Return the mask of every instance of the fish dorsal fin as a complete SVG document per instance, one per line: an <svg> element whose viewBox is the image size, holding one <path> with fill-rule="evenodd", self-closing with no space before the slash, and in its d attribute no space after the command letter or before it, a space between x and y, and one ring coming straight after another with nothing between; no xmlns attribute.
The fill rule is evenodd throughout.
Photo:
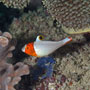
<svg viewBox="0 0 90 90"><path fill-rule="evenodd" d="M43 35L39 35L38 37L37 35L36 42L38 41L42 41L44 38L44 36Z"/></svg>

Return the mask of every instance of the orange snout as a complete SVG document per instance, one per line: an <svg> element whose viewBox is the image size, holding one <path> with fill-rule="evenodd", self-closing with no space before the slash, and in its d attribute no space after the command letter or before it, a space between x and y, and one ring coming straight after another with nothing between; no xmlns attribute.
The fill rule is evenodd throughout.
<svg viewBox="0 0 90 90"><path fill-rule="evenodd" d="M37 56L37 55L34 49L34 43L28 43L25 48L25 53L32 56Z"/></svg>

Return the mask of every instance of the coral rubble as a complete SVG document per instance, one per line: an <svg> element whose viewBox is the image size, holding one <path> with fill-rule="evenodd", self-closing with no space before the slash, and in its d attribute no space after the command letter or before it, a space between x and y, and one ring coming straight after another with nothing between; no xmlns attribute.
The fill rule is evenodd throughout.
<svg viewBox="0 0 90 90"><path fill-rule="evenodd" d="M61 90L61 87L65 87L64 86L66 82L69 87L69 84L73 81L66 79L68 78L64 75L58 72L56 77L55 75L54 77L54 74L52 77L43 79L40 83L41 84L37 84L34 88L34 90L46 90L44 89L49 90ZM62 90L63 90L63 89L62 88Z"/></svg>
<svg viewBox="0 0 90 90"><path fill-rule="evenodd" d="M58 21L59 21L60 25L61 24L64 31L70 34L77 33L75 34L80 33L90 32L90 1L88 0L43 0L43 4L44 4L48 11L52 16L52 17Z"/></svg>
<svg viewBox="0 0 90 90"><path fill-rule="evenodd" d="M72 79L73 83L72 85L68 87L66 84L64 88L66 90L77 90L81 89L82 90L87 89L89 90L90 86L89 84L90 82L90 72L89 74L90 70L90 66L89 68L90 62L90 47L89 49L90 45L90 41L86 42L88 41L84 42L81 42L81 44L79 43L75 43L71 46L68 48L72 48L66 50L67 47L63 49L65 49L65 51L59 50L61 51L59 51L60 53L59 55L58 52L57 53L58 55L55 55L56 59L55 57L56 61L56 65L54 69L57 70L58 70L56 73L59 71L61 71L66 77L67 75L67 78ZM63 52L68 52L67 51L68 50L68 51L69 52L65 54L65 53ZM60 89L62 90L62 88Z"/></svg>
<svg viewBox="0 0 90 90"><path fill-rule="evenodd" d="M30 0L0 0L0 2L4 3L4 5L7 5L5 6L13 8L24 9L22 8L27 7L28 3L29 5Z"/></svg>
<svg viewBox="0 0 90 90"><path fill-rule="evenodd" d="M7 63L7 59L10 57L12 57L12 53L11 53L13 49L14 51L15 47L14 45L16 44L12 41L14 41L12 38L11 34L7 33L9 32L3 32L5 33L0 32L0 90L15 90L14 85L15 85L21 80L21 76L24 75L28 74L29 73L29 69L28 66L23 63L20 62L15 64L16 65L14 65Z"/></svg>

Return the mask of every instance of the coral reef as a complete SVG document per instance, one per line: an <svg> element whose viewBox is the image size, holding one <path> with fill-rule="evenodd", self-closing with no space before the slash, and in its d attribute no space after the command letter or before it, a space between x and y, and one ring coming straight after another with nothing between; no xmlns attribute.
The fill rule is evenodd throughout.
<svg viewBox="0 0 90 90"><path fill-rule="evenodd" d="M87 90L85 89L89 90L90 86L89 84L90 82L90 65L89 67L90 63L90 48L89 50L90 45L90 41L86 44L75 44L74 42L75 46L73 45L69 47L67 47L67 46L62 49L62 48L55 53L53 55L56 61L54 68L54 74L52 78L47 78L40 82L40 84L38 84L35 86L36 90L39 90L43 88L46 89L44 88L48 88L50 87L54 89L55 90ZM53 77L54 79L54 80L52 83L51 81ZM65 54L65 52L68 52L68 53ZM65 51L64 50L65 48Z"/></svg>
<svg viewBox="0 0 90 90"><path fill-rule="evenodd" d="M52 16L52 17L58 21L59 21L60 25L61 24L64 31L70 34L74 34L81 33L90 32L90 1L88 0L74 0L76 1L72 0L43 0L43 4L44 4L48 11Z"/></svg>
<svg viewBox="0 0 90 90"><path fill-rule="evenodd" d="M89 71L90 73L90 66L89 68L90 62L90 47L89 49L90 45L90 41L84 41L80 43L75 43L68 48L70 49L63 48L66 50L64 51L62 50L58 51L56 55L55 54L56 59L55 57L56 61L56 65L54 69L59 71L55 72L58 73L56 72L60 71L66 76L68 77L66 78L72 79L73 83L72 85L68 87L66 84L64 88L66 90L80 90L78 89L85 90L85 89L89 90L90 86L89 84L90 82L90 76ZM65 54L65 52L67 52L68 50L68 53ZM62 88L60 89L62 90ZM58 53L59 52L61 53Z"/></svg>
<svg viewBox="0 0 90 90"><path fill-rule="evenodd" d="M32 38L32 37L36 38L37 34L42 34L47 35L50 33L54 32L54 34L57 30L53 25L53 20L48 14L46 11L46 10L43 9L43 7L39 7L41 8L38 8L37 12L33 11L34 12L30 11L28 13L24 13L19 19L15 18L10 26L9 30L13 37L16 38L22 38L23 35L23 41L25 39ZM48 38L50 36L46 37Z"/></svg>
<svg viewBox="0 0 90 90"><path fill-rule="evenodd" d="M1 31L0 33L0 90L16 90L14 89L14 85L15 85L21 80L21 76L24 75L29 74L29 70L28 66L23 63L19 62L14 65L13 65L9 63L7 63L7 59L10 57L12 57L12 53L11 53L13 49L14 51L15 47L14 44L15 46L14 40L13 40L11 35L7 32L2 33Z"/></svg>
<svg viewBox="0 0 90 90"><path fill-rule="evenodd" d="M4 3L4 5L6 5L8 7L21 9L25 8L30 2L30 0L22 0L24 1L20 0L0 0L0 2Z"/></svg>
<svg viewBox="0 0 90 90"><path fill-rule="evenodd" d="M25 13L18 19L19 18L14 18L13 22L12 23L9 28L10 33L12 34L13 38L16 38L22 40L29 40L29 42L35 39L38 34L40 34L44 35L46 40L50 40L48 39L55 40L59 40L64 38L68 36L71 36L73 39L73 41L79 41L79 42L86 39L84 37L82 34L78 35L69 35L63 32L59 23L53 20L52 18L48 13L46 9L43 9L43 7L39 7L41 8L38 8L36 12L34 10L33 12L31 11L27 12L29 13ZM22 37L23 35L23 39Z"/></svg>
<svg viewBox="0 0 90 90"><path fill-rule="evenodd" d="M30 42L34 40L35 37L36 39L37 34L43 34L47 40L59 40L66 37L71 36L73 39L72 43L65 46L61 48L52 54L51 56L53 56L56 61L54 68L55 72L54 76L55 78L58 77L58 73L60 70L61 75L63 75L68 79L66 79L64 84L57 89L62 90L85 90L90 88L89 84L90 82L90 74L89 76L90 68L89 66L90 62L90 34L82 35L84 34L69 35L63 32L59 23L51 18L51 17L48 13L46 9L42 9L42 7L37 10L38 11L32 11L34 12L29 11L28 13L24 13L18 20L16 17L11 25L9 30L13 36L13 37L18 39L21 44L20 40L24 41L25 43L23 44L26 44L28 39L29 43ZM27 90L30 90L30 85L34 86L32 84L28 84L32 78L29 77L27 78L24 78L23 82L21 82L18 90L22 90L27 86ZM36 62L33 58L32 60L29 56L28 60L26 57L24 61L26 64L26 62L31 66L35 65L36 63ZM41 85L42 84L43 86L42 82L38 83ZM57 78L55 83L56 85L57 80ZM60 82L59 85L61 85ZM27 84L26 83L27 81Z"/></svg>

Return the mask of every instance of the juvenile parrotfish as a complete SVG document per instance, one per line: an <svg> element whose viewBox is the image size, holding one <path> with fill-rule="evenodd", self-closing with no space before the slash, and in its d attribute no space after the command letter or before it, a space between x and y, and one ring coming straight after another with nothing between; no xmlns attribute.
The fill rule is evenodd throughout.
<svg viewBox="0 0 90 90"><path fill-rule="evenodd" d="M41 57L46 56L52 53L59 48L64 45L70 42L71 40L72 42L72 38L70 37L64 39L60 41L45 41L44 42L43 37L44 36L41 35L37 36L37 37L35 42L32 42L25 45L22 49L23 52L27 54L32 56Z"/></svg>

